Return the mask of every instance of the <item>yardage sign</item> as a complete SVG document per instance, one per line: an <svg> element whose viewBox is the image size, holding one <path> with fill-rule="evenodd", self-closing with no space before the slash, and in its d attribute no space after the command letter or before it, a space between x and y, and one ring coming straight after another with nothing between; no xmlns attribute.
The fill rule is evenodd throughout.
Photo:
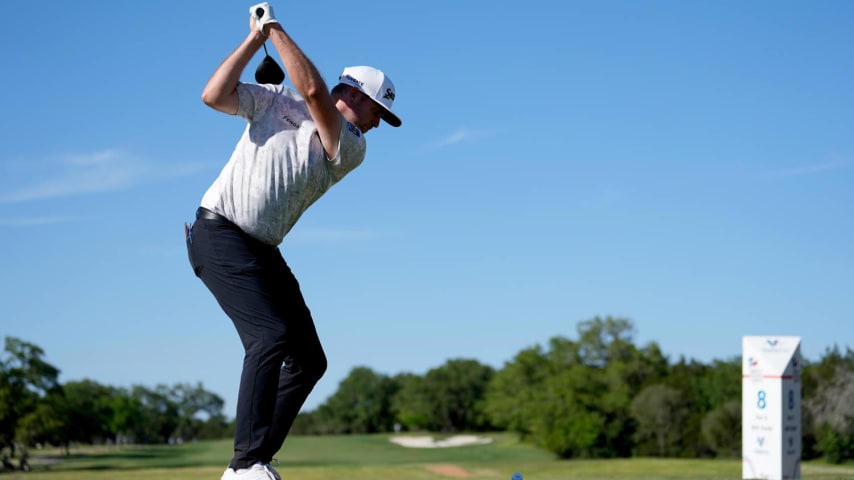
<svg viewBox="0 0 854 480"><path fill-rule="evenodd" d="M768 479L773 480L800 479L801 437L801 372L800 337L744 336L743 341L742 418L743 479Z"/></svg>

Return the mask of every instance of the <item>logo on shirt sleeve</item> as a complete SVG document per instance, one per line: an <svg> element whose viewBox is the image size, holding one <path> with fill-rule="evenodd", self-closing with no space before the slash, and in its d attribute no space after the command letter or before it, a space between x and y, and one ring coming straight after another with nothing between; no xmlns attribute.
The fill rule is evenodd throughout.
<svg viewBox="0 0 854 480"><path fill-rule="evenodd" d="M349 122L345 122L347 123L347 128L351 133L357 137L361 137L362 133L359 129L359 128Z"/></svg>
<svg viewBox="0 0 854 480"><path fill-rule="evenodd" d="M299 123L298 123L289 117L285 113L282 117L282 119L292 126L293 128L297 129L301 128L300 127Z"/></svg>

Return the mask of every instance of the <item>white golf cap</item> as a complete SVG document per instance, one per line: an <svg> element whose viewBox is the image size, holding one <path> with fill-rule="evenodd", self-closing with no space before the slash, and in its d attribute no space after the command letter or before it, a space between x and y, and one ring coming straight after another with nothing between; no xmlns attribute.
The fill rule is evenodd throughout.
<svg viewBox="0 0 854 480"><path fill-rule="evenodd" d="M354 86L367 95L386 110L382 118L390 125L394 127L399 127L402 123L399 117L393 113L391 109L395 96L395 87L391 80L381 71L372 67L364 66L354 66L345 68L339 77L339 83Z"/></svg>

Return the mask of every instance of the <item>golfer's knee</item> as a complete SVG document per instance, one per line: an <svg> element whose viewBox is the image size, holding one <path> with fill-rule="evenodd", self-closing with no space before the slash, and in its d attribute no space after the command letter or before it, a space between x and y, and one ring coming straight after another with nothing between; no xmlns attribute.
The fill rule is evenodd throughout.
<svg viewBox="0 0 854 480"><path fill-rule="evenodd" d="M321 351L315 362L312 369L315 382L319 381L325 373L328 367L328 363L325 354Z"/></svg>
<svg viewBox="0 0 854 480"><path fill-rule="evenodd" d="M317 383L325 373L328 366L327 359L323 351L321 349L309 358L305 359L306 361L301 365L302 373L305 377L305 380L313 384Z"/></svg>
<svg viewBox="0 0 854 480"><path fill-rule="evenodd" d="M298 358L287 356L283 362L282 369L291 375L300 377L301 381L312 385L317 383L325 373L328 366L326 357L322 350L307 356L303 355Z"/></svg>

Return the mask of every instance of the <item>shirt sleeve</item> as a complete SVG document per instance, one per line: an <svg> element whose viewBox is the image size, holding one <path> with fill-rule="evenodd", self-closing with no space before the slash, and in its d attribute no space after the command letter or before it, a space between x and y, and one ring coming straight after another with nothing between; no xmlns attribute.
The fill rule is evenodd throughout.
<svg viewBox="0 0 854 480"><path fill-rule="evenodd" d="M343 119L341 131L339 137L339 146L337 155L333 158L328 159L328 165L335 181L339 180L349 172L361 164L365 157L366 151L366 144L363 133L356 126Z"/></svg>
<svg viewBox="0 0 854 480"><path fill-rule="evenodd" d="M251 123L262 113L272 105L275 92L267 86L248 83L239 82L237 88L239 103L236 115Z"/></svg>

